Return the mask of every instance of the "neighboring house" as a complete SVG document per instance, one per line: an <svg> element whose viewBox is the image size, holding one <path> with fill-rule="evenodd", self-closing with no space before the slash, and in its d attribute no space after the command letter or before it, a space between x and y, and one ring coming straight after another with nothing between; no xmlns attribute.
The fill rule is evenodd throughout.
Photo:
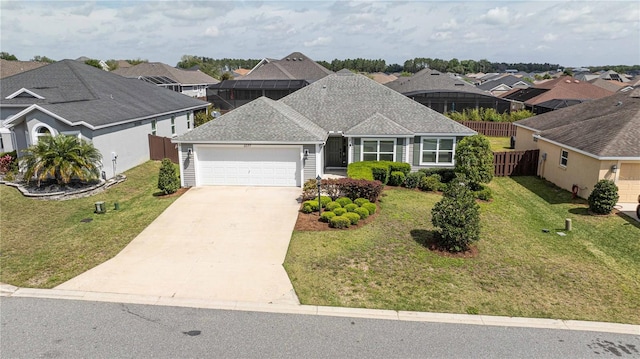
<svg viewBox="0 0 640 359"><path fill-rule="evenodd" d="M615 80L605 80L601 78L599 78L589 81L589 83L609 91L614 92L625 92L633 89L633 88L628 81L627 83Z"/></svg>
<svg viewBox="0 0 640 359"><path fill-rule="evenodd" d="M598 181L602 179L613 180L619 188L620 202L636 202L640 191L640 88L629 92L621 93L515 122L517 129L515 150L540 149L540 158L538 175L567 190L572 190L573 186L577 186L579 197L587 198Z"/></svg>
<svg viewBox="0 0 640 359"><path fill-rule="evenodd" d="M179 146L182 186L224 185L301 186L305 181L323 175L326 169L346 167L349 163L367 160L387 160L411 163L414 169L422 167L453 167L456 144L464 137L476 134L472 130L366 77L343 70L313 83L277 101L262 97L174 139Z"/></svg>
<svg viewBox="0 0 640 359"><path fill-rule="evenodd" d="M503 98L522 104L527 109L531 111L535 114L540 114L562 108L588 101L613 95L611 94L615 93L583 81L577 80L570 76L563 76L556 79L546 81L525 89L515 89L502 95Z"/></svg>
<svg viewBox="0 0 640 359"><path fill-rule="evenodd" d="M516 88L524 89L529 87L532 85L525 81L520 78L513 75L506 75L493 80L487 81L477 86L477 88L490 93L495 96L499 96Z"/></svg>
<svg viewBox="0 0 640 359"><path fill-rule="evenodd" d="M162 89L145 82L122 77L73 60L63 60L58 62L0 80L0 132L3 147L0 151L17 150L20 158L21 151L36 143L41 136L69 134L92 142L103 156L102 169L108 178L149 160L148 134L170 137L185 133L193 127L194 111L204 111L209 104L205 102Z"/></svg>
<svg viewBox="0 0 640 359"><path fill-rule="evenodd" d="M240 78L246 75L252 70L249 69L240 68L236 69L231 72L234 78Z"/></svg>
<svg viewBox="0 0 640 359"><path fill-rule="evenodd" d="M373 73L365 74L374 80L375 81L381 84L385 84L394 81L398 79L398 77L392 74L389 74L381 72L375 72L377 73Z"/></svg>
<svg viewBox="0 0 640 359"><path fill-rule="evenodd" d="M258 98L264 96L276 100L288 95L328 75L334 73L299 52L294 52L279 60L264 58L249 73L237 80L227 80L208 87L207 98L214 106L225 112L237 108Z"/></svg>
<svg viewBox="0 0 640 359"><path fill-rule="evenodd" d="M461 112L466 109L487 108L492 108L501 113L510 111L510 101L496 97L487 92L481 90L471 84L435 70L428 69L424 69L409 77L400 77L396 80L384 85L440 113L455 111Z"/></svg>
<svg viewBox="0 0 640 359"><path fill-rule="evenodd" d="M179 92L187 96L205 100L206 98L206 90L208 86L219 83L220 81L198 70L191 71L172 67L166 64L157 62L149 63L145 62L137 65L126 68L119 68L111 72L129 78L136 78L173 91Z"/></svg>
<svg viewBox="0 0 640 359"><path fill-rule="evenodd" d="M0 78L11 76L27 71L44 66L50 64L45 62L23 61L11 61L3 59L0 59Z"/></svg>
<svg viewBox="0 0 640 359"><path fill-rule="evenodd" d="M100 67L105 71L109 71L110 69L106 62L103 60L98 60ZM82 56L78 58L77 57L76 61L84 63L89 60L94 60L90 58L85 56Z"/></svg>

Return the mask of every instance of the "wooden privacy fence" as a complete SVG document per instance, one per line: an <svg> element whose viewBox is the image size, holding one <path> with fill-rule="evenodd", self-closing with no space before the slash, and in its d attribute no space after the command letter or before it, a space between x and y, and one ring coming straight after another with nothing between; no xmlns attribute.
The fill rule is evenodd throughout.
<svg viewBox="0 0 640 359"><path fill-rule="evenodd" d="M510 137L516 135L516 126L511 123L507 122L493 122L471 121L462 121L460 123L467 127L471 128L473 130L486 136L493 137Z"/></svg>
<svg viewBox="0 0 640 359"><path fill-rule="evenodd" d="M539 150L528 150L526 151L494 152L494 176L498 177L505 176L520 176L537 175L537 169Z"/></svg>
<svg viewBox="0 0 640 359"><path fill-rule="evenodd" d="M171 139L166 137L156 136L149 134L148 137L150 157L151 160L161 160L165 158L169 158L173 163L179 163L178 156L177 144L171 143Z"/></svg>

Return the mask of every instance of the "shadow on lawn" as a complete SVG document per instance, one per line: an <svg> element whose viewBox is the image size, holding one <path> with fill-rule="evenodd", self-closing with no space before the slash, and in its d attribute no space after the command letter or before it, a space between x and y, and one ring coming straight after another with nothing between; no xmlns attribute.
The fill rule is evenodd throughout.
<svg viewBox="0 0 640 359"><path fill-rule="evenodd" d="M587 204L586 200L579 198L572 198L571 192L563 189L548 181L534 176L514 176L511 177L514 181L527 189L545 201L550 204Z"/></svg>
<svg viewBox="0 0 640 359"><path fill-rule="evenodd" d="M621 211L618 211L614 214L624 219L624 220L629 223L626 223L623 225L632 225L640 229L640 222L636 220L628 215Z"/></svg>
<svg viewBox="0 0 640 359"><path fill-rule="evenodd" d="M421 229L415 229L410 231L410 233L414 241L427 248L431 248L437 245L436 239L436 235L434 231L425 230Z"/></svg>

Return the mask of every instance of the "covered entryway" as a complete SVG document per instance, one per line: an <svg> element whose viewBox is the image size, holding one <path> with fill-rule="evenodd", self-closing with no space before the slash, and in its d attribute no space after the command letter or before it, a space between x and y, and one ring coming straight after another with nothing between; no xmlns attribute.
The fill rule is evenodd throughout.
<svg viewBox="0 0 640 359"><path fill-rule="evenodd" d="M325 148L325 152L326 160L325 167L332 168L341 168L347 166L347 139L344 137L338 137L332 136L327 139Z"/></svg>
<svg viewBox="0 0 640 359"><path fill-rule="evenodd" d="M196 170L197 186L212 185L272 186L291 186L300 187L302 182L301 171L301 146L257 146L253 145L239 146L213 146L199 145L194 147L197 165Z"/></svg>

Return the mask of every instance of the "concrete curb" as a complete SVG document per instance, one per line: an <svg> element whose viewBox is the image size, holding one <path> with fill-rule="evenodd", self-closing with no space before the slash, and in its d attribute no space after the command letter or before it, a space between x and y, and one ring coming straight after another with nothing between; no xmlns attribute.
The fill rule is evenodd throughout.
<svg viewBox="0 0 640 359"><path fill-rule="evenodd" d="M435 313L353 308L316 306L230 301L214 301L203 299L194 299L112 293L86 292L69 290L49 289L18 288L7 284L0 284L0 297L23 297L76 300L153 305L261 312L360 318L442 323L531 328L588 331L640 335L640 325L570 320L530 318L442 313Z"/></svg>

